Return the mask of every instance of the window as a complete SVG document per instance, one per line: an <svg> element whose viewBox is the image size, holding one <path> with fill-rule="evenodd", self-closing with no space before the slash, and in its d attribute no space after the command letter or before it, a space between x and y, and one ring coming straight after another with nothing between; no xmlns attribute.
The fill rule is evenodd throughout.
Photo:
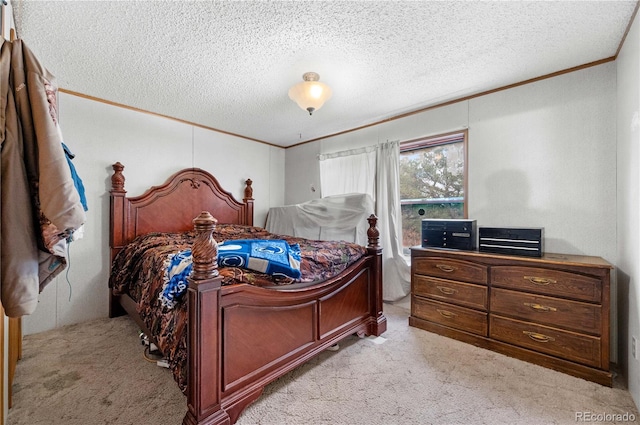
<svg viewBox="0 0 640 425"><path fill-rule="evenodd" d="M427 218L448 218L452 219L467 218L466 190L467 186L467 131L404 142L400 146L400 162L399 166L403 237L403 252L409 255L409 248L421 244L421 220Z"/></svg>

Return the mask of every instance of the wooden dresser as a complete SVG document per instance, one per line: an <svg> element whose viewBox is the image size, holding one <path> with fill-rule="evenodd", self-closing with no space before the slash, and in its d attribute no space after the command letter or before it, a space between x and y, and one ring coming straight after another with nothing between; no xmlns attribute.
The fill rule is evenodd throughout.
<svg viewBox="0 0 640 425"><path fill-rule="evenodd" d="M612 375L609 364L610 344L610 282L611 264L598 257L557 254L546 254L541 258L511 256L473 251L416 248L412 248L411 308L410 325L605 385L612 386Z"/></svg>

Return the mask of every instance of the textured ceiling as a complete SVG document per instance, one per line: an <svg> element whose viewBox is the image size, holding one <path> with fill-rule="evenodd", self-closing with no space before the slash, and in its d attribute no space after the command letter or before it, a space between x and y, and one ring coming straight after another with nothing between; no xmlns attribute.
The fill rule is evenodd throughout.
<svg viewBox="0 0 640 425"><path fill-rule="evenodd" d="M614 56L633 14L636 1L366 1L311 1L276 2L248 1L54 1L12 0L18 34L56 77L60 88L140 109L162 114L279 146L288 146L383 120L393 116L449 100L500 87ZM311 117L288 98L287 91L308 71L315 71L333 90L333 97Z"/></svg>

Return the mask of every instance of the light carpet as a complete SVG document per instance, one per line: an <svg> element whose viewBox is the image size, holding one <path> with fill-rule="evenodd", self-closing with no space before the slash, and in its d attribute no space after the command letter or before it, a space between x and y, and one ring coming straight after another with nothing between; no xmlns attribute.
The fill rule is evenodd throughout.
<svg viewBox="0 0 640 425"><path fill-rule="evenodd" d="M353 336L342 341L338 352L326 351L268 386L261 397L244 411L237 423L241 425L330 425L529 424L574 424L582 422L623 423L624 417L640 421L640 416L629 393L617 383L613 389L408 326L409 311L406 304L396 305L384 304L384 311L388 321L388 331L380 338L360 338ZM8 414L8 425L180 424L186 410L186 400L174 382L169 371L145 360L135 323L126 317L103 319L26 336L23 343L23 357L18 364L14 384L13 405Z"/></svg>

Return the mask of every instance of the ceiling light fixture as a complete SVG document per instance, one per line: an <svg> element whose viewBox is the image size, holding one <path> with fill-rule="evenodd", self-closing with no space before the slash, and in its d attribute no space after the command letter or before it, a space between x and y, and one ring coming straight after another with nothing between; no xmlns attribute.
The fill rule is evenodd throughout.
<svg viewBox="0 0 640 425"><path fill-rule="evenodd" d="M299 107L309 112L309 115L323 106L324 102L330 98L332 94L332 90L326 84L319 82L319 74L312 72L308 72L302 75L304 81L297 84L290 88L288 94L290 98L297 103Z"/></svg>

